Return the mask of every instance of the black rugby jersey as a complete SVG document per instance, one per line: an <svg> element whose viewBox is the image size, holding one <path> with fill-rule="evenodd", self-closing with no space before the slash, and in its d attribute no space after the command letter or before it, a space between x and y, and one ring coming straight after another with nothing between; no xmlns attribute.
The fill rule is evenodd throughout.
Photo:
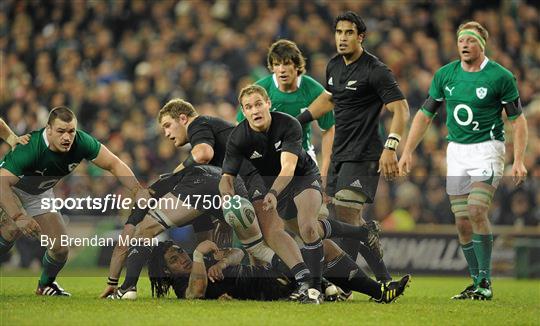
<svg viewBox="0 0 540 326"><path fill-rule="evenodd" d="M332 157L332 161L356 161L379 160L383 147L383 142L378 133L379 117L383 104L405 99L390 69L375 56L364 50L362 54L356 61L346 65L342 56L338 55L329 61L326 71L326 89L332 93L336 123Z"/></svg>

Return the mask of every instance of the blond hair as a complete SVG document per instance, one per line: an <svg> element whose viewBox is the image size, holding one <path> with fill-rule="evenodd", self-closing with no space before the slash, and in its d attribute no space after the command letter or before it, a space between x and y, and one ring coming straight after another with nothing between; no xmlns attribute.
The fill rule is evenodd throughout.
<svg viewBox="0 0 540 326"><path fill-rule="evenodd" d="M174 119L178 119L182 113L188 117L193 117L198 115L195 109L192 104L186 101L179 98L175 98L167 102L160 110L158 116L158 122L161 123L162 118L167 115Z"/></svg>
<svg viewBox="0 0 540 326"><path fill-rule="evenodd" d="M240 92L238 97L238 101L242 107L242 99L246 96L253 94L260 94L263 98L265 101L269 101L270 99L267 92L264 88L260 86L255 84L251 84L243 88Z"/></svg>

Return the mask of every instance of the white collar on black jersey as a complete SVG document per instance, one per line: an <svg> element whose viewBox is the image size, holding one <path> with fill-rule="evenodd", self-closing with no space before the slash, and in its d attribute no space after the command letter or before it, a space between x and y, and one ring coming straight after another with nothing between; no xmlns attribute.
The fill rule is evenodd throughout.
<svg viewBox="0 0 540 326"><path fill-rule="evenodd" d="M489 60L487 56L485 56L485 58L481 64L480 66L480 70L479 71L483 70L487 64ZM461 66L463 70L463 62L461 62Z"/></svg>
<svg viewBox="0 0 540 326"><path fill-rule="evenodd" d="M276 88L279 89L279 85L278 83L276 74L274 73L272 76L273 81ZM303 75L299 75L297 79L297 88L301 88L300 87L302 80Z"/></svg>
<svg viewBox="0 0 540 326"><path fill-rule="evenodd" d="M49 143L47 138L46 135L46 128L44 128L42 135L42 136L47 148L49 147Z"/></svg>

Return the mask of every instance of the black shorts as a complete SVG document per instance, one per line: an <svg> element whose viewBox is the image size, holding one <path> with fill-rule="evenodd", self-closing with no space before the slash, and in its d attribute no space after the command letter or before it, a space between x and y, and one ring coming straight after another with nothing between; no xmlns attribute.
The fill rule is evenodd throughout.
<svg viewBox="0 0 540 326"><path fill-rule="evenodd" d="M329 168L328 176L327 191L327 195L334 197L337 192L343 189L348 189L362 193L367 197L367 203L372 203L375 197L379 180L378 161L347 161L345 162L332 162Z"/></svg>
<svg viewBox="0 0 540 326"><path fill-rule="evenodd" d="M322 193L321 182L321 178L319 174L312 174L314 175L302 176L295 176L283 191L279 194L278 198L277 209L279 215L282 219L287 220L293 219L297 217L298 213L294 198L302 192L307 189L314 189Z"/></svg>

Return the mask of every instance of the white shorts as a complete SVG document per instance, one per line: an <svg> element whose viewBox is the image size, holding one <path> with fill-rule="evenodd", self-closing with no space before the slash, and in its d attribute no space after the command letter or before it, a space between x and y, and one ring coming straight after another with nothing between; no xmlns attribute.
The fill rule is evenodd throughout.
<svg viewBox="0 0 540 326"><path fill-rule="evenodd" d="M50 212L50 209L42 209L41 202L43 198L55 198L55 196L52 188L51 188L44 192L38 195L33 195L21 190L15 187L11 187L20 200L24 209L25 209L26 213L29 217L33 217Z"/></svg>
<svg viewBox="0 0 540 326"><path fill-rule="evenodd" d="M464 144L449 142L447 149L447 191L448 195L464 195L470 193L472 184L476 182L485 182L496 188L504 172L505 146L504 142L493 140L480 143L470 144Z"/></svg>

